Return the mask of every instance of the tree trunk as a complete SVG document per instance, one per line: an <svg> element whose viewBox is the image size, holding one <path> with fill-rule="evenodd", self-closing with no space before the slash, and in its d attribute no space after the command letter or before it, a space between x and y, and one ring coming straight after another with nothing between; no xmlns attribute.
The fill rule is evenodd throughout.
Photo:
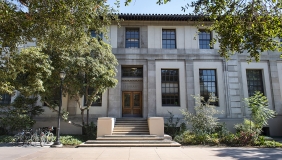
<svg viewBox="0 0 282 160"><path fill-rule="evenodd" d="M87 109L87 126L89 126L89 109Z"/></svg>
<svg viewBox="0 0 282 160"><path fill-rule="evenodd" d="M84 110L81 110L82 126L82 135L85 135L86 133L85 123L84 118Z"/></svg>

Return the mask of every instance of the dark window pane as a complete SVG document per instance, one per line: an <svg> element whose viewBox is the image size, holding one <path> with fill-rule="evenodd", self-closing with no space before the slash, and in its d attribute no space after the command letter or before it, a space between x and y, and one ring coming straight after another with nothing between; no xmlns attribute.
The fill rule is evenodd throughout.
<svg viewBox="0 0 282 160"><path fill-rule="evenodd" d="M98 93L99 98L97 100L92 102L91 106L102 106L102 94L100 93ZM88 91L88 95L91 95L95 90L93 88L89 88ZM86 101L86 96L84 96L84 106L87 106Z"/></svg>
<svg viewBox="0 0 282 160"><path fill-rule="evenodd" d="M162 48L167 49L175 49L176 47L176 41L175 30L173 29L163 29L162 32Z"/></svg>
<svg viewBox="0 0 282 160"><path fill-rule="evenodd" d="M179 95L179 80L178 82L179 77L178 70L166 69L162 69L161 72L162 81L161 79L162 95L162 105L165 106L180 106Z"/></svg>
<svg viewBox="0 0 282 160"><path fill-rule="evenodd" d="M211 69L200 69L199 71L200 79L199 77L200 83L200 94L205 100L206 102L209 98L210 94L214 94L217 98L218 97L217 88L216 71L217 70ZM218 102L215 102L210 104L214 105L218 106Z"/></svg>
<svg viewBox="0 0 282 160"><path fill-rule="evenodd" d="M92 37L98 38L98 40L102 40L103 38L103 34L101 33L97 34L96 31L92 30L91 32L90 30L91 36Z"/></svg>
<svg viewBox="0 0 282 160"><path fill-rule="evenodd" d="M127 28L126 31L125 44L125 48L139 48L139 29L137 28Z"/></svg>
<svg viewBox="0 0 282 160"><path fill-rule="evenodd" d="M210 45L211 37L211 33L209 32L203 31L199 31L199 45L200 49L211 49L212 47Z"/></svg>
<svg viewBox="0 0 282 160"><path fill-rule="evenodd" d="M122 70L122 77L138 77L142 78L143 76L143 68L139 67L123 67Z"/></svg>
<svg viewBox="0 0 282 160"><path fill-rule="evenodd" d="M0 104L10 104L11 102L11 95L9 94L2 94L1 97Z"/></svg>
<svg viewBox="0 0 282 160"><path fill-rule="evenodd" d="M254 95L255 91L259 91L264 94L262 74L262 70L257 70L247 69L246 72L247 77L248 93L249 97Z"/></svg>

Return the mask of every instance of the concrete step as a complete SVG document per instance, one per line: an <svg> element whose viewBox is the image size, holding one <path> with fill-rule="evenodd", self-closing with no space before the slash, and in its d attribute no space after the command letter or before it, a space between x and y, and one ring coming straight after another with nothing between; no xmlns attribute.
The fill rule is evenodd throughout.
<svg viewBox="0 0 282 160"><path fill-rule="evenodd" d="M147 127L116 127L115 126L114 131L119 130L132 130L130 131L137 130L142 130L140 131L144 130L148 130L149 132L149 128Z"/></svg>
<svg viewBox="0 0 282 160"><path fill-rule="evenodd" d="M167 144L172 142L173 141L166 140L162 139L164 140L118 140L120 141L114 140L89 140L84 143L87 144L117 144L119 143L124 144L128 143L126 144L131 144L135 143L136 144L140 143L153 144Z"/></svg>
<svg viewBox="0 0 282 160"><path fill-rule="evenodd" d="M124 124L115 124L115 126L148 126L148 124L133 124L135 123L126 124L122 123Z"/></svg>
<svg viewBox="0 0 282 160"><path fill-rule="evenodd" d="M107 140L120 141L124 140L129 141L144 140L164 140L164 138L162 137L97 137L96 140Z"/></svg>
<svg viewBox="0 0 282 160"><path fill-rule="evenodd" d="M144 143L127 143L111 144L86 144L84 143L79 145L78 147L178 147L182 146L178 143L174 142L170 143L161 144L155 143L156 144L151 143L150 144Z"/></svg>
<svg viewBox="0 0 282 160"><path fill-rule="evenodd" d="M113 132L113 135L147 135L150 133L148 132Z"/></svg>

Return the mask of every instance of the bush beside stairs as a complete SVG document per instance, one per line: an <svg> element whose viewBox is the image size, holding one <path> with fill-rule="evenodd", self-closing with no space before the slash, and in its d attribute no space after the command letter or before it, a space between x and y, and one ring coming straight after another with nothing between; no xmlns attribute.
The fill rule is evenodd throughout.
<svg viewBox="0 0 282 160"><path fill-rule="evenodd" d="M165 135L164 137L159 137L155 135L150 135L148 126L147 119L139 118L120 118L116 120L114 128L113 133L112 135L104 135L103 137L99 137L98 136L96 140L89 140L84 143L79 145L78 147L177 147L182 146L178 143L173 141L169 135Z"/></svg>

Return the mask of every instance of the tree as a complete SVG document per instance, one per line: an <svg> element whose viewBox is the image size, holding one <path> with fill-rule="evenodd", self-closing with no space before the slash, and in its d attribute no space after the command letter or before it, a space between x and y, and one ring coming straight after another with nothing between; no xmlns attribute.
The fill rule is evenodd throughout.
<svg viewBox="0 0 282 160"><path fill-rule="evenodd" d="M41 106L36 106L35 104L38 99L37 97L27 98L21 95L19 95L11 105L5 106L7 105L0 106L0 126L6 129L11 133L14 131L18 131L24 129L28 129L32 127L35 122L34 117L35 116L40 114L44 111Z"/></svg>
<svg viewBox="0 0 282 160"><path fill-rule="evenodd" d="M251 111L251 119L253 122L255 127L254 129L258 130L258 134L260 134L262 130L263 126L267 125L268 120L274 117L275 117L275 111L272 110L268 108L268 101L267 97L263 95L263 93L256 91L254 95L248 98L246 98L244 99L247 106Z"/></svg>
<svg viewBox="0 0 282 160"><path fill-rule="evenodd" d="M205 25L209 31L214 31L218 34L211 43L212 44L218 41L220 45L219 52L220 56L229 59L231 55L236 53L240 54L247 50L248 56L248 62L254 60L259 62L261 53L267 51L282 51L282 46L279 37L282 37L282 0L195 0L182 7L183 12L184 10L191 8L193 9L193 15L199 16L199 25ZM172 0L157 0L157 5L166 4ZM132 0L125 0L125 5L129 4ZM211 20L212 23L203 23Z"/></svg>
<svg viewBox="0 0 282 160"><path fill-rule="evenodd" d="M107 89L116 85L117 81L115 78L117 61L114 55L112 54L110 45L96 38L91 36L90 32L94 31L98 34L102 33L106 35L108 26L110 25L112 20L116 20L118 18L111 13L116 12L107 6L103 0L79 0L75 1L71 0L20 0L21 5L17 5L10 0L0 1L0 13L1 17L0 24L0 45L1 43L0 51L4 53L1 59L1 67L0 75L2 84L7 87L1 87L0 92L6 92L10 93L15 89L19 91L25 96L36 95L40 95L44 103L55 111L59 104L54 100L54 90L60 86L59 72L63 70L67 73L63 88L64 94L69 96L77 101L83 117L84 110L89 108L92 102L98 97L98 93L102 93ZM18 50L17 46L28 42L35 42L36 46ZM80 106L79 98L83 96L87 96L87 107ZM88 87L94 88L96 92L88 93ZM82 123L84 126L84 120L82 117Z"/></svg>

